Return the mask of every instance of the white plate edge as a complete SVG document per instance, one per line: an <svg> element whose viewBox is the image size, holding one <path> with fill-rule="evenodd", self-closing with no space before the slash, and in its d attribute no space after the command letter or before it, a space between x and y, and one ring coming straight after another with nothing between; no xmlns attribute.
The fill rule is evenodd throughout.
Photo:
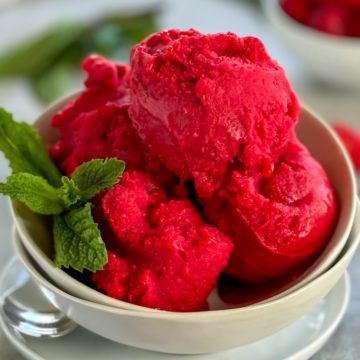
<svg viewBox="0 0 360 360"><path fill-rule="evenodd" d="M350 277L347 269L340 279L337 284L341 281L344 281L344 291L341 302L340 308L335 318L319 337L317 337L305 347L300 350L289 357L288 357L283 360L303 360L308 359L312 356L316 354L327 342L333 334L339 325L345 314L347 309L350 302L351 292L351 286Z"/></svg>
<svg viewBox="0 0 360 360"><path fill-rule="evenodd" d="M308 359L323 347L337 328L341 321L347 309L350 300L351 288L349 273L346 270L344 274L340 279L337 284L342 281L344 282L344 293L342 293L342 301L341 299L339 310L334 320L332 320L330 325L317 337L306 346L300 350L283 360L303 360ZM31 360L47 360L42 357L31 349L23 342L15 336L3 319L0 311L0 328L3 330L6 337L22 355ZM2 284L6 275L8 269L10 269L18 260L16 256L14 256L5 267L0 277L0 285Z"/></svg>

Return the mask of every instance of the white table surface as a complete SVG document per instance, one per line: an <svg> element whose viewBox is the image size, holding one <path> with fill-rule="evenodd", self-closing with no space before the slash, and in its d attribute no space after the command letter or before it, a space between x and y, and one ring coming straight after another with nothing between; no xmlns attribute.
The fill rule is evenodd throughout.
<svg viewBox="0 0 360 360"><path fill-rule="evenodd" d="M193 27L205 32L228 31L233 31L239 34L253 34L261 37L267 46L271 54L284 66L301 102L308 105L328 121L341 120L360 130L360 93L354 93L328 88L323 85L313 83L293 57L289 54L270 27L263 18L261 14L229 1L224 1L231 11L224 9L224 5L215 0L169 0L170 3L162 18L163 26L185 28ZM360 358L360 343L358 339L360 332L360 252L355 257L350 267L350 273L352 284L352 292L350 305L345 317L335 334L328 343L313 359L320 360L355 360ZM32 96L30 90L24 82L19 80L0 81L0 105L14 113L15 117L31 123L40 112L41 107ZM1 237L0 264L0 272L8 260L14 255L10 242L10 233L12 224L6 199L0 196L0 233ZM22 358L0 331L0 360L17 360ZM0 180L4 179L8 173L5 161L0 158ZM5 40L2 25L0 11L0 44ZM208 17L202 14L205 3L209 12ZM193 9L192 15L187 16L187 11L191 5ZM217 16L210 14L212 10ZM199 6L194 8L194 4Z"/></svg>

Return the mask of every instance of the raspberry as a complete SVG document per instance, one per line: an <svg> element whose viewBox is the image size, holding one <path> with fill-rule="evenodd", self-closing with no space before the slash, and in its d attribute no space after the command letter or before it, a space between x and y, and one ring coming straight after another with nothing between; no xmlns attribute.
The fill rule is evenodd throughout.
<svg viewBox="0 0 360 360"><path fill-rule="evenodd" d="M345 125L342 123L333 123L332 126L341 139L349 154L351 158L356 171L360 172L360 132L356 131L350 127Z"/></svg>
<svg viewBox="0 0 360 360"><path fill-rule="evenodd" d="M284 11L290 16L297 21L301 23L306 23L307 20L309 15L310 9L310 5L307 1L289 0L283 0L282 2L281 0L281 5Z"/></svg>
<svg viewBox="0 0 360 360"><path fill-rule="evenodd" d="M347 35L347 25L349 18L347 11L339 5L333 4L322 4L315 7L311 12L307 22L307 25L316 29L330 34L339 35Z"/></svg>

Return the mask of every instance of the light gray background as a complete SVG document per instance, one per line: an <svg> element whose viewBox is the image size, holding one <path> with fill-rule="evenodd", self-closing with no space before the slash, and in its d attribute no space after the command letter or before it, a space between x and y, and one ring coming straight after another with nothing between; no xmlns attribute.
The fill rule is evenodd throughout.
<svg viewBox="0 0 360 360"><path fill-rule="evenodd" d="M302 103L306 104L329 121L341 120L360 130L360 93L354 93L338 89L332 89L320 84L314 83L283 45L261 14L245 6L241 6L234 1L198 0L169 0L161 21L165 28L171 27L186 28L193 27L205 32L232 31L242 35L252 34L260 37L265 43L269 51L284 67ZM360 358L360 343L358 339L360 332L360 251L355 257L350 267L350 273L352 285L352 292L350 305L344 319L335 334L328 343L313 359L320 360L355 360ZM18 80L0 81L0 105L14 113L16 117L32 123L42 109L32 96L25 82ZM0 259L0 273L6 262L14 255L10 243L10 233L12 224L6 199L0 197L0 234L1 238ZM1 9L0 1L0 45L12 43L11 36L17 39L26 34L21 26L13 26L17 15ZM23 359L8 341L0 329L0 360ZM26 28L30 29L37 26L48 18L49 13L43 9L46 15L42 16L37 12L27 18ZM8 171L5 162L0 158L0 179L4 179ZM78 1L77 6L84 6Z"/></svg>

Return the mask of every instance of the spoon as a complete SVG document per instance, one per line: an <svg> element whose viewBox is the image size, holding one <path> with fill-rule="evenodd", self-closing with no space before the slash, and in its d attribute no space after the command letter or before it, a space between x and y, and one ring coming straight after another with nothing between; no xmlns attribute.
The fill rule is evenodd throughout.
<svg viewBox="0 0 360 360"><path fill-rule="evenodd" d="M74 330L78 325L63 314L47 300L32 280L30 278L24 285L9 293L4 296L1 302L0 311L6 323L18 331L26 335L42 338L54 338L63 336Z"/></svg>

